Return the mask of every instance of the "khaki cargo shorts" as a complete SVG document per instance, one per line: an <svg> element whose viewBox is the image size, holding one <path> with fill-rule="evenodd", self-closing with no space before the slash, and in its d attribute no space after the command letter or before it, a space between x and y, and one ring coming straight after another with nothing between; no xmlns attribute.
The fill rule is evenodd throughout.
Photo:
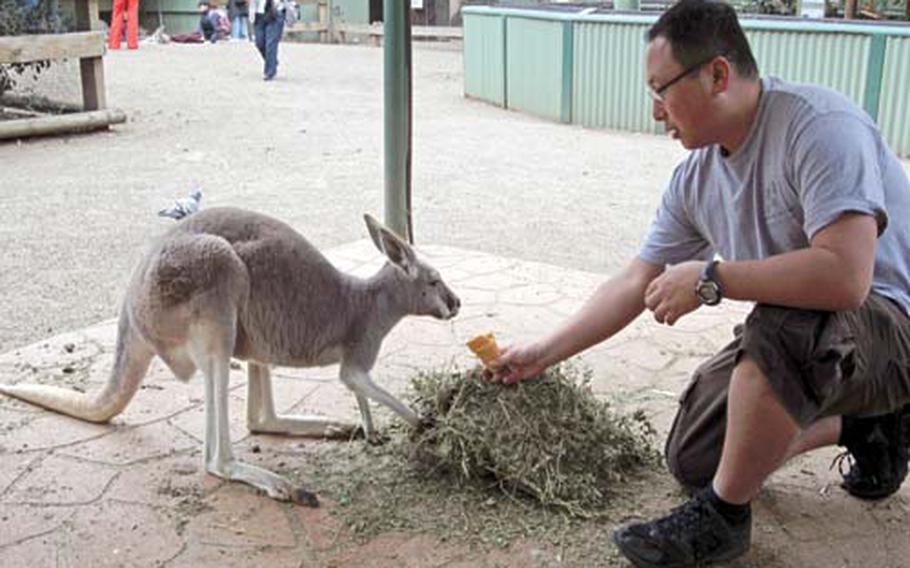
<svg viewBox="0 0 910 568"><path fill-rule="evenodd" d="M665 447L668 468L684 486L694 489L707 485L713 477L720 459L725 431L728 387L734 367L744 354L752 359L765 374L782 404L801 427L806 427L821 418L836 415L869 416L888 413L910 401L910 319L894 301L873 293L860 308L854 311L830 312L786 308L759 304L734 331L735 339L719 353L700 366L680 398L680 405Z"/></svg>

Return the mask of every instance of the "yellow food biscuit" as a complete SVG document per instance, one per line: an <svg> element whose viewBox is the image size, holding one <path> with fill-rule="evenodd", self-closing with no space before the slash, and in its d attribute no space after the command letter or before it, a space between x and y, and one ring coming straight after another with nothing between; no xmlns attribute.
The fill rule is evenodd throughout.
<svg viewBox="0 0 910 568"><path fill-rule="evenodd" d="M479 335L467 342L467 346L471 349L474 354L478 356L485 365L487 365L499 356L499 351L494 334L491 332Z"/></svg>

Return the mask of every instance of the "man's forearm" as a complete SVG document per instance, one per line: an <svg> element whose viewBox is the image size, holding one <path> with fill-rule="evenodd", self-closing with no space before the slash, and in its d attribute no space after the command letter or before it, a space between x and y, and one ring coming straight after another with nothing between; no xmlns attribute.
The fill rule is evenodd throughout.
<svg viewBox="0 0 910 568"><path fill-rule="evenodd" d="M868 293L871 278L866 278L862 271L846 267L839 256L829 250L808 248L755 261L724 262L718 265L716 274L726 298L800 308L833 311L853 309L859 306Z"/></svg>
<svg viewBox="0 0 910 568"><path fill-rule="evenodd" d="M854 309L860 306L868 294L871 286L874 268L878 229L876 221L872 216L859 213L846 213L817 233L812 239L810 247L770 257L764 260L723 263L718 267L717 276L725 295L730 298L799 308L835 311Z"/></svg>

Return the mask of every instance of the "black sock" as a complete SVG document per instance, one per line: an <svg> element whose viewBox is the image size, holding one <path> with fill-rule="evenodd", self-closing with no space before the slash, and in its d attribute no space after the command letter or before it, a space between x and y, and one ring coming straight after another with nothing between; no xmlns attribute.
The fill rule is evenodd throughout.
<svg viewBox="0 0 910 568"><path fill-rule="evenodd" d="M744 504L735 504L727 502L720 498L714 490L712 485L709 485L704 491L703 495L706 499L720 515L731 524L738 525L746 521L750 518L751 510L751 504L748 502Z"/></svg>
<svg viewBox="0 0 910 568"><path fill-rule="evenodd" d="M851 416L843 415L842 420L841 430L837 444L839 446L845 447L853 443L855 437L854 432L859 419Z"/></svg>
<svg viewBox="0 0 910 568"><path fill-rule="evenodd" d="M842 422L838 445L850 448L851 446L868 444L873 440L873 436L888 436L892 430L900 427L899 423L901 415L901 409L890 413L881 415L859 417L842 415Z"/></svg>

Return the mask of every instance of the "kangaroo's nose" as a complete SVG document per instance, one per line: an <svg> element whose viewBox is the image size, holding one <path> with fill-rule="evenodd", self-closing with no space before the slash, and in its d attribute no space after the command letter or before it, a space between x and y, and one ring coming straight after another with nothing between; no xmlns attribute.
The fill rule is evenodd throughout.
<svg viewBox="0 0 910 568"><path fill-rule="evenodd" d="M454 317L458 313L461 303L459 298L453 294L448 300L447 305L451 313L451 316Z"/></svg>

